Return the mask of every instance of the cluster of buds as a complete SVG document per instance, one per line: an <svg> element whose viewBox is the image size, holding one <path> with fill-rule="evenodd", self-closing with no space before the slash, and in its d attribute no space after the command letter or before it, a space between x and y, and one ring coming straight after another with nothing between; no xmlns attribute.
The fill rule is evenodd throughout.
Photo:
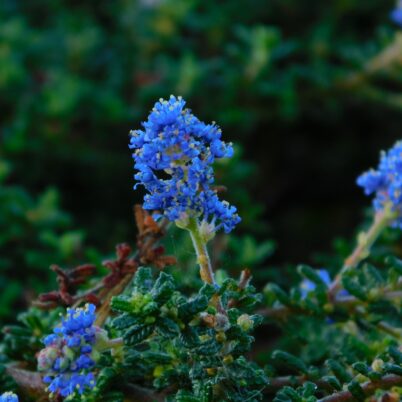
<svg viewBox="0 0 402 402"><path fill-rule="evenodd" d="M222 134L220 129L215 123L207 124L201 121L185 106L186 102L182 98L171 95L168 100L160 99L154 106L146 121L142 125L143 130L135 130L131 132L130 147L133 151L134 166L137 171L135 178L138 182L134 188L141 184L147 191L144 200L144 209L160 211L154 215L158 217L164 216L170 221L175 222L180 226L189 219L199 219L212 233L222 229L228 234L240 221L236 208L224 200L220 200L213 186L215 182L213 164L217 159L233 157L233 146L229 143L225 143L221 138Z"/></svg>
<svg viewBox="0 0 402 402"><path fill-rule="evenodd" d="M67 397L77 391L81 394L87 389L92 389L95 385L95 376L93 372L94 367L100 356L100 351L104 350L108 342L107 334L104 330L94 325L94 322L96 318L94 305L88 304L84 308L68 309L66 317L62 321L61 325L55 328L52 335L47 336L44 340L45 348L39 353L38 360L38 369L45 374L44 381L49 384L48 389L51 394Z"/></svg>

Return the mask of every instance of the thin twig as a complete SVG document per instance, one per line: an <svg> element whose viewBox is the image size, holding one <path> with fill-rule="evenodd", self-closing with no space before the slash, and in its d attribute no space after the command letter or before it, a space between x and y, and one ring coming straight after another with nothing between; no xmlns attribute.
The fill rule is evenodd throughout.
<svg viewBox="0 0 402 402"><path fill-rule="evenodd" d="M366 62L361 71L354 73L349 76L338 81L335 86L341 89L353 89L362 84L374 75L389 68L394 65L402 64L402 34L397 33L393 42L371 59Z"/></svg>
<svg viewBox="0 0 402 402"><path fill-rule="evenodd" d="M39 373L26 370L18 366L18 364L11 364L6 367L6 371L9 376L12 377L19 387L26 395L38 402L42 402L49 401L49 397L45 390L45 387L40 374Z"/></svg>
<svg viewBox="0 0 402 402"><path fill-rule="evenodd" d="M361 387L366 397L375 393L376 389L385 390L389 389L393 387L402 385L402 376L394 375L385 375L382 379L375 381L369 381L361 385ZM353 394L349 391L341 391L331 395L323 398L318 401L320 402L344 402L355 401Z"/></svg>
<svg viewBox="0 0 402 402"><path fill-rule="evenodd" d="M269 308L263 308L257 311L257 314L276 320L285 320L290 314L314 315L315 313L311 310L302 308L301 306L293 306L295 307L280 305ZM353 296L346 296L338 297L331 302L334 307L345 307L361 313L361 309L368 303ZM381 321L374 324L377 329L393 336L398 339L401 339L402 335L402 331L391 327L385 321ZM381 297L386 300L398 300L402 298L402 291L396 290L386 291L381 294Z"/></svg>
<svg viewBox="0 0 402 402"><path fill-rule="evenodd" d="M341 270L330 285L328 293L330 299L334 299L341 286L341 278L346 269L355 267L364 259L369 255L372 246L383 231L395 217L390 205L386 205L383 210L377 212L374 217L374 221L368 231L360 234L358 240L358 244L349 257L347 257Z"/></svg>

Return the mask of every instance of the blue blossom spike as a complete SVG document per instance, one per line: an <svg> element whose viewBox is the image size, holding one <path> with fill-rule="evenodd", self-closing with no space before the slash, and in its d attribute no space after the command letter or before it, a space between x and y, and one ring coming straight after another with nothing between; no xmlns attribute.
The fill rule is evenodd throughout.
<svg viewBox="0 0 402 402"><path fill-rule="evenodd" d="M372 169L359 176L356 183L363 188L366 195L374 194L373 204L376 211L382 211L388 204L395 213L397 217L392 221L392 226L402 228L402 141L398 141L388 152L382 152L379 165L377 170Z"/></svg>
<svg viewBox="0 0 402 402"><path fill-rule="evenodd" d="M71 308L67 309L67 316L63 318L60 326L54 329L52 334L44 338L43 342L46 347L40 353L38 357L38 366L39 370L45 373L44 382L49 384L48 389L51 393L62 397L66 397L76 392L81 394L88 389L92 389L95 385L95 377L92 370L96 362L96 352L94 348L97 339L101 335L103 330L94 325L96 317L95 310L95 306L91 304L87 304L84 308Z"/></svg>
<svg viewBox="0 0 402 402"><path fill-rule="evenodd" d="M0 397L0 402L18 402L19 400L17 395L12 392L4 392Z"/></svg>
<svg viewBox="0 0 402 402"><path fill-rule="evenodd" d="M226 233L230 232L240 220L235 207L226 202L219 199L216 192L212 187L214 183L214 173L212 165L216 159L229 158L233 155L233 146L221 140L221 130L215 123L206 124L193 115L189 109L185 108L185 101L180 97L176 97L172 95L169 99L156 102L146 122L142 123L143 129L131 131L131 137L129 146L133 151L134 167L138 171L134 176L138 183L134 186L143 185L148 192L144 198L144 208L150 210L157 210L171 221L184 221L188 218L197 218L212 225L215 231L222 228Z"/></svg>
<svg viewBox="0 0 402 402"><path fill-rule="evenodd" d="M398 1L396 8L391 11L390 16L390 17L393 22L401 27L402 27L402 1Z"/></svg>

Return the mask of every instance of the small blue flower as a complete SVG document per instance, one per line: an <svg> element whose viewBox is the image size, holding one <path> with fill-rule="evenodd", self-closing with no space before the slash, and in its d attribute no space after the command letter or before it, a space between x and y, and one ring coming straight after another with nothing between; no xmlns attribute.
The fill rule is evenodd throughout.
<svg viewBox="0 0 402 402"><path fill-rule="evenodd" d="M4 392L0 397L0 402L18 402L19 400L17 395L11 392Z"/></svg>
<svg viewBox="0 0 402 402"><path fill-rule="evenodd" d="M314 291L316 288L316 284L310 280L306 278L302 281L302 282L300 286L302 297L304 299L307 297L308 293ZM316 272L326 285L329 286L331 282L331 279L329 273L324 269L320 269L316 271Z"/></svg>
<svg viewBox="0 0 402 402"><path fill-rule="evenodd" d="M62 319L61 325L53 330L53 334L45 337L43 341L46 347L40 353L38 359L38 369L46 373L43 380L49 384L48 389L51 393L65 397L72 394L76 391L81 394L87 389L92 389L95 385L95 379L94 375L91 371L95 365L95 361L92 354L95 341L97 336L102 330L94 325L96 317L95 312L95 306L91 304L87 304L84 308L68 308L66 317Z"/></svg>
<svg viewBox="0 0 402 402"><path fill-rule="evenodd" d="M390 16L391 20L396 24L402 27L402 1L399 1L395 9L391 11Z"/></svg>
<svg viewBox="0 0 402 402"><path fill-rule="evenodd" d="M132 131L129 148L134 150L133 157L137 172L134 177L139 182L134 186L143 185L148 192L144 198L144 208L150 210L157 210L171 221L179 221L194 217L212 224L215 231L222 228L226 233L230 232L240 220L235 208L225 201L221 201L212 187L214 180L213 164L216 159L232 157L233 153L232 145L221 140L221 130L214 124L205 124L192 114L190 110L185 107L185 101L180 97L171 96L168 101L161 99L155 105L143 126L143 130Z"/></svg>
<svg viewBox="0 0 402 402"><path fill-rule="evenodd" d="M372 169L359 176L356 183L363 188L366 195L374 194L373 204L376 211L382 211L386 205L390 205L393 212L396 212L398 216L393 221L392 226L402 228L402 142L398 141L388 152L382 152L379 165L377 170Z"/></svg>
<svg viewBox="0 0 402 402"><path fill-rule="evenodd" d="M313 292L316 288L317 284L312 281L306 278L304 278L304 279L301 283L300 287L302 298L304 299L307 297L308 293ZM316 272L322 280L327 287L329 287L330 286L332 281L330 275L327 270L323 269L317 269ZM338 296L348 296L349 294L345 289L341 289L338 293Z"/></svg>
<svg viewBox="0 0 402 402"><path fill-rule="evenodd" d="M55 377L48 376L44 377L44 382L49 383L48 390L52 393L61 395L62 397L66 397L77 392L81 394L87 389L91 389L95 387L95 378L93 374L94 373L80 374L72 373L74 374L60 374Z"/></svg>

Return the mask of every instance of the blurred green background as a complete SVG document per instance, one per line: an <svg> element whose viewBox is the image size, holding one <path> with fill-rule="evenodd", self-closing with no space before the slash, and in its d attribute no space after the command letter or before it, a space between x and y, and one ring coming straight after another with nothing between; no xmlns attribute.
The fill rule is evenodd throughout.
<svg viewBox="0 0 402 402"><path fill-rule="evenodd" d="M115 243L134 239L135 229L132 217L132 205L141 200L141 192L133 193L132 160L127 146L129 129L138 128L156 100L171 94L182 95L199 118L206 121L214 120L222 127L225 139L236 144L237 158L218 167L218 182L228 186L227 198L238 207L243 220L230 244L233 251L225 267L247 264L280 266L286 263L310 262L314 251L329 251L334 236L351 236L362 217L362 208L370 203L355 185L356 175L376 163L379 150L386 148L402 136L402 34L389 20L389 12L395 5L393 1L357 0L229 0L116 0L112 1L2 0L0 7L0 318L10 315L11 306L18 308L37 291L43 289L51 277L47 272L50 262L67 266L88 259L95 260L112 251ZM275 238L276 250L272 256L273 244L264 240ZM181 248L177 240L172 239L173 249Z"/></svg>

